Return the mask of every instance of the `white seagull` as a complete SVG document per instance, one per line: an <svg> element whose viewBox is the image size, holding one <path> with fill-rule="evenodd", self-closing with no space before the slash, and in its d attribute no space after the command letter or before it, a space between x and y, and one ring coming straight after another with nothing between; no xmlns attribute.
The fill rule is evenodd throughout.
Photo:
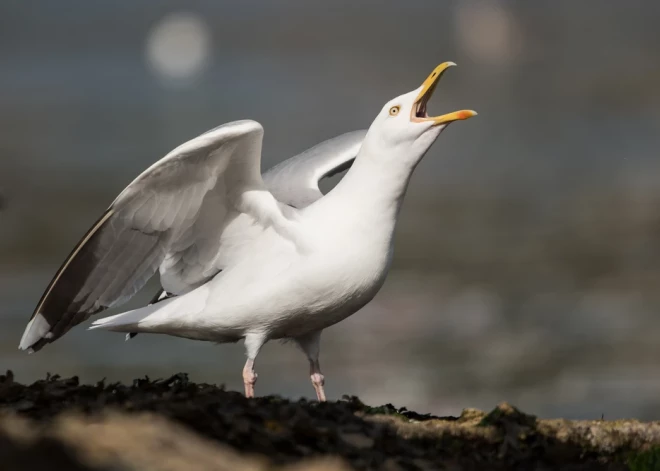
<svg viewBox="0 0 660 471"><path fill-rule="evenodd" d="M47 288L25 330L19 348L36 352L97 312L126 302L159 270L162 293L148 306L98 320L90 327L128 333L127 338L139 333L158 333L221 343L244 340L248 358L242 373L247 397L253 397L256 378L254 362L262 346L271 339L293 339L309 359L311 380L319 400L325 401L324 380L318 361L321 331L353 314L373 298L383 284L392 259L395 224L412 172L447 124L477 115L474 111L464 110L429 118L425 107L444 71L455 63L439 64L419 88L387 102L368 130L345 134L325 142L260 174L263 127L255 121L245 120L222 125L178 147L138 176L117 198L74 249ZM325 196L319 191L318 180L351 167L342 180Z"/></svg>

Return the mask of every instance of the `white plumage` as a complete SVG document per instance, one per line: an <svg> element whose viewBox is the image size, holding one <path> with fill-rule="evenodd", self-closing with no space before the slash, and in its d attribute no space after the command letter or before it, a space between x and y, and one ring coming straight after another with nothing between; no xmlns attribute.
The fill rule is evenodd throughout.
<svg viewBox="0 0 660 471"><path fill-rule="evenodd" d="M372 299L383 284L392 256L395 223L409 180L415 166L448 123L475 115L466 110L429 119L425 107L442 72L452 64L447 62L436 69L420 88L393 100L382 109L364 138L364 132L349 133L321 144L273 168L262 177L260 167L263 128L255 121L241 121L220 126L176 148L136 178L119 196L65 262L38 305L22 339L20 348L39 349L94 313L127 300L159 269L163 290L177 296L94 322L91 328L133 333L160 333L201 340L230 343L244 338L248 357L243 373L247 396L254 395L254 361L262 345L270 339L293 338L309 357L312 382L320 400L326 400L318 360L320 331L354 313ZM348 167L355 158L351 170L328 195L323 196L318 187L318 180Z"/></svg>

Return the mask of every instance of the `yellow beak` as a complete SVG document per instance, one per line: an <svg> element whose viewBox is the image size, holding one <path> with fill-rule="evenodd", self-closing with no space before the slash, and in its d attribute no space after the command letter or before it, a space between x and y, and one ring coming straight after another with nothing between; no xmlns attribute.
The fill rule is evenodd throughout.
<svg viewBox="0 0 660 471"><path fill-rule="evenodd" d="M435 117L429 117L426 112L426 106L434 91L441 77L446 70L451 67L456 66L454 62L445 62L436 67L433 71L422 84L422 89L413 104L411 115L411 121L421 122L428 121L432 121L434 125L447 124L459 120L464 120L477 115L476 111L470 110L461 110Z"/></svg>

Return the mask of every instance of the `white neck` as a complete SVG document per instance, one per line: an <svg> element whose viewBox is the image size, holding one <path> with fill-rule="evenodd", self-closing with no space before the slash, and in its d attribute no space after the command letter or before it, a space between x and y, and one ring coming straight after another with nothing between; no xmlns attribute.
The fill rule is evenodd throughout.
<svg viewBox="0 0 660 471"><path fill-rule="evenodd" d="M380 232L375 237L385 237L384 243L392 241L397 218L416 162L412 164L403 159L398 159L394 157L386 158L365 141L353 165L344 177L327 195L317 202L320 211L334 219L339 218L343 227L350 227L352 232Z"/></svg>
<svg viewBox="0 0 660 471"><path fill-rule="evenodd" d="M399 162L393 165L379 163L379 157L365 152L360 152L351 168L343 178L332 191L340 196L345 196L351 199L353 204L359 206L367 206L371 209L385 211L396 217L403 201L414 167Z"/></svg>

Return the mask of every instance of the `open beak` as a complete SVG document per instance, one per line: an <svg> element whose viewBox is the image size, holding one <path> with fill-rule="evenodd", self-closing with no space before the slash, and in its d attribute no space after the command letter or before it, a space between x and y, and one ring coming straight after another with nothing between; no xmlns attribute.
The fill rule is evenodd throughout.
<svg viewBox="0 0 660 471"><path fill-rule="evenodd" d="M434 117L429 117L427 113L427 104L433 93L441 77L446 70L451 67L456 66L454 62L445 62L436 67L433 71L422 84L422 90L414 101L411 113L411 121L420 122L431 121L435 125L447 124L459 120L464 120L477 115L476 111L470 110L462 110Z"/></svg>

